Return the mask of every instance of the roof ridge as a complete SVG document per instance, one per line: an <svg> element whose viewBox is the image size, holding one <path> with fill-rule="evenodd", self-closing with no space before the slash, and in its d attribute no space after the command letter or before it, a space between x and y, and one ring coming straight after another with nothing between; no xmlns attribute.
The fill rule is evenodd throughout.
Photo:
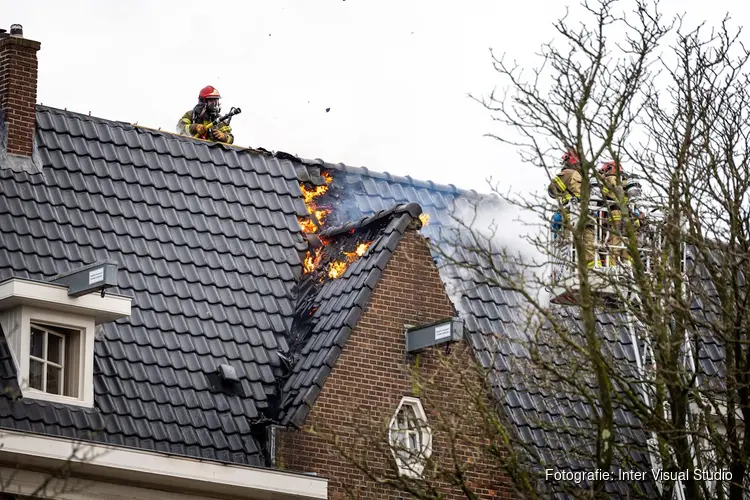
<svg viewBox="0 0 750 500"><path fill-rule="evenodd" d="M428 180L415 179L409 175L403 176L393 175L386 171L382 172L371 170L366 167L360 167L350 166L343 163L334 164L326 162L320 158L308 159L282 151L269 151L261 147L252 148L248 146L220 144L239 150L246 150L259 154L277 158L294 160L306 166L313 166L337 170L369 177L432 190L446 192L463 196L483 198L492 198L494 194L480 193L473 189L469 190L459 188L453 184L441 184ZM109 124L123 128L132 127L150 131L154 133L162 133L187 140L196 140L216 144L211 141L205 141L193 138L164 129L157 129L152 127L104 118L41 104L36 104L37 111L53 112L84 120L105 122Z"/></svg>
<svg viewBox="0 0 750 500"><path fill-rule="evenodd" d="M411 202L406 204L396 204L388 209L382 210L372 215L338 226L331 227L321 231L320 236L324 238L331 238L350 231L363 228L371 224L380 220L398 215L407 214L416 220L422 212L422 207L417 203Z"/></svg>
<svg viewBox="0 0 750 500"><path fill-rule="evenodd" d="M51 112L71 118L95 122L105 123L108 125L125 129L131 129L146 131L156 134L163 134L180 140L189 141L196 141L210 145L220 146L239 151L247 151L256 153L267 156L274 157L272 153L262 148L257 149L236 144L217 143L213 141L196 138L165 129L152 127L135 123L123 122L77 112L45 105L37 104L37 112Z"/></svg>
<svg viewBox="0 0 750 500"><path fill-rule="evenodd" d="M96 121L105 122L114 126L125 127L132 127L133 125L127 122L113 120L92 115L69 110L66 108L59 108L41 104L37 104L36 107L37 112L51 112L73 118L85 119L89 121Z"/></svg>
<svg viewBox="0 0 750 500"><path fill-rule="evenodd" d="M481 193L473 189L469 190L459 188L453 184L441 184L428 180L415 179L409 175L403 176L393 175L386 171L382 172L371 170L366 167L356 167L347 165L343 163L334 164L326 162L320 158L312 159L307 159L288 153L281 151L275 151L272 156L286 159L293 159L305 165L328 169L332 169L360 175L378 179L382 179L397 183L439 191L447 192L464 196L484 198L494 198L494 194Z"/></svg>

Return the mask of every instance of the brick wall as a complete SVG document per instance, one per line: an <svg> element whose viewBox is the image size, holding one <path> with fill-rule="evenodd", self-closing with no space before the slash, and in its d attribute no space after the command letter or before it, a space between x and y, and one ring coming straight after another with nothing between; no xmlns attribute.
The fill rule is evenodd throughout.
<svg viewBox="0 0 750 500"><path fill-rule="evenodd" d="M32 154L35 123L37 80L37 53L41 43L15 36L4 35L0 40L0 110L5 111L5 124L9 132L8 137L8 152L13 154L30 157Z"/></svg>
<svg viewBox="0 0 750 500"><path fill-rule="evenodd" d="M329 479L329 498L397 499L410 497L368 480L322 438L308 430L333 431L356 456L366 458L371 469L379 473L387 467L385 443L386 427L403 396L418 396L422 401L433 431L433 456L443 465L449 465L449 438L435 424L435 412L439 411L446 418L453 413L461 416L463 422L470 422L468 398L454 375L441 368L438 352L433 349L419 354L417 370L416 358L405 353L404 325L429 323L452 317L454 313L424 238L410 229L397 249L380 280L363 317L355 328L306 421L304 429L299 431L280 431L277 440L279 465L291 471L315 472ZM465 444L458 448L459 462L473 467L468 476L480 498L513 498L510 481L497 467L497 461L483 455L473 438L474 446ZM449 356L467 366L471 363L467 347L455 346ZM467 498L438 481L448 499ZM417 394L413 376L415 372L428 383Z"/></svg>

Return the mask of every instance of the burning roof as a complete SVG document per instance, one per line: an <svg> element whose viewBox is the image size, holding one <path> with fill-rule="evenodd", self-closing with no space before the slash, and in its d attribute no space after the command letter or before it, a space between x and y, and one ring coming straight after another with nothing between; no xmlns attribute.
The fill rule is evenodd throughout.
<svg viewBox="0 0 750 500"><path fill-rule="evenodd" d="M423 226L423 227L428 225L429 221L429 214L425 213L421 213L423 214L420 214L419 219L421 222Z"/></svg>
<svg viewBox="0 0 750 500"><path fill-rule="evenodd" d="M311 407L330 369L326 362L329 356L316 354L341 349L363 313L381 275L385 269L401 239L409 227L419 228L421 224L418 218L422 209L416 202L396 206L339 227L322 229L317 234L323 244L308 252L306 259L310 270L304 274L297 288L298 298L289 341L292 357L307 356L311 363L295 362L284 386L279 418L283 424L299 425Z"/></svg>
<svg viewBox="0 0 750 500"><path fill-rule="evenodd" d="M291 361L286 367L286 382L282 391L283 398L276 416L284 425L300 425L313 403L330 369L326 362L330 355L340 351L361 316L380 277L407 228L420 228L427 220L420 217L423 209L416 203L400 204L347 224L334 226L333 207L339 213L341 196L337 202L337 187L331 174L323 172L318 185L300 184L308 215L299 219L301 229L308 237L309 247L303 259L303 275L296 288L297 300L293 322L288 337ZM303 358L312 360L312 364L300 362ZM329 356L316 355L325 350ZM315 376L308 376L310 372L315 372Z"/></svg>
<svg viewBox="0 0 750 500"><path fill-rule="evenodd" d="M334 184L334 179L330 172L322 171L317 186L303 181L300 185L308 215L298 219L302 231L308 235L317 234L322 246L308 250L303 260L303 274L315 273L319 279L333 279L340 278L351 264L365 255L372 243L366 231L359 231L359 236L344 246L338 245L328 248L331 243L329 239L331 234L329 216L334 212L333 205L338 204L341 197L336 191L340 191ZM421 212L418 216L422 226L426 226L429 221L429 215ZM366 219L376 220L377 215ZM355 228L350 228L353 235Z"/></svg>
<svg viewBox="0 0 750 500"><path fill-rule="evenodd" d="M330 244L327 238L321 237L320 239L322 246L317 248L308 250L303 260L303 273L308 274L317 271L318 279L335 279L341 277L349 265L365 255L371 243L369 240L357 240L344 247L335 247L340 251L337 258L331 258L333 252L326 251L325 247ZM299 219L300 226L303 232L309 234L318 233L325 230L327 218L333 210L323 202L324 195L329 192L333 179L330 173L323 172L322 176L325 181L324 185L310 186L304 183L300 184L305 204L307 208L308 216ZM324 255L328 257L320 273L321 265Z"/></svg>

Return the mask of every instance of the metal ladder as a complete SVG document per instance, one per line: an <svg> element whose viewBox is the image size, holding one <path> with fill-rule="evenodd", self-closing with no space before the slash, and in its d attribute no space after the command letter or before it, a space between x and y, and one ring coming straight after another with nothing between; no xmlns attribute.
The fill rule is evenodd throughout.
<svg viewBox="0 0 750 500"><path fill-rule="evenodd" d="M643 382L640 386L640 393L646 406L651 406L648 387L653 381L653 376L657 368L656 360L648 331L636 315L631 310L626 312L628 316L628 328L634 352L638 372ZM695 375L697 370L695 358L691 349L688 331L686 330L683 342L683 363L690 374ZM658 451L658 438L656 432L652 431L650 437L647 442L652 468L658 468L662 467L661 457ZM683 483L678 479L675 485L673 500L687 500ZM688 434L687 438L693 453L693 466L697 468L699 464L697 460L698 450L692 435ZM639 295L635 293L629 293L628 299L635 308L639 308L641 303ZM656 484L660 493L663 493L663 485L657 480ZM637 326L643 334L643 339L639 338L636 330ZM633 270L629 269L629 278L634 281ZM667 418L667 410L662 406L662 414ZM643 353L641 354L640 343L641 339L643 343ZM693 377L693 384L697 384L697 377ZM691 416L689 412L687 426ZM683 282L687 284L686 276Z"/></svg>

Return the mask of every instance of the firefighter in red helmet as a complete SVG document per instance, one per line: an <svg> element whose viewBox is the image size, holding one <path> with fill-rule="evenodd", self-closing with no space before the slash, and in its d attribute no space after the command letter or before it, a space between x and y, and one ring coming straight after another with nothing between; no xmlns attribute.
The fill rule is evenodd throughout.
<svg viewBox="0 0 750 500"><path fill-rule="evenodd" d="M179 121L177 129L179 133L202 139L225 143L232 144L234 139L231 132L231 128L227 122L221 122L218 126L210 127L211 122L220 117L221 108L220 103L221 96L216 88L210 85L203 88L199 93L199 102L193 109L186 112Z"/></svg>
<svg viewBox="0 0 750 500"><path fill-rule="evenodd" d="M548 188L548 193L550 197L558 199L564 204L568 202L573 197L580 199L582 178L581 175L580 162L575 150L570 149L563 155L561 163L562 165L560 173L554 177Z"/></svg>
<svg viewBox="0 0 750 500"><path fill-rule="evenodd" d="M563 226L567 228L561 233L566 238L570 232L568 228L570 224L569 202L574 198L580 201L582 177L580 160L574 148L569 148L562 157L561 170L552 180L548 187L548 195L557 200L561 206L559 210L564 220ZM583 241L583 247L587 268L594 268L594 225L588 224L584 228ZM588 210L582 210L585 215Z"/></svg>

